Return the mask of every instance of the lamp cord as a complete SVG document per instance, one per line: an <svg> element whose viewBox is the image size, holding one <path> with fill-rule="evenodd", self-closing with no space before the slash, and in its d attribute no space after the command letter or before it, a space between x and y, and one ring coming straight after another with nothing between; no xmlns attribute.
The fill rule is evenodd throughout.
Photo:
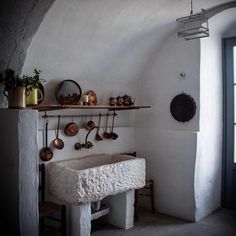
<svg viewBox="0 0 236 236"><path fill-rule="evenodd" d="M194 14L193 13L193 0L191 0L191 8L190 15Z"/></svg>

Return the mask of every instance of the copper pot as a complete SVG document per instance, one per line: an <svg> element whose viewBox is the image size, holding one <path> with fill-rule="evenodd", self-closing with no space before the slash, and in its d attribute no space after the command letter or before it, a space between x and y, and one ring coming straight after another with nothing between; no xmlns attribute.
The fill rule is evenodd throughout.
<svg viewBox="0 0 236 236"><path fill-rule="evenodd" d="M64 131L67 136L74 136L79 132L79 128L78 124L74 123L75 122L71 122L69 123L65 126Z"/></svg>

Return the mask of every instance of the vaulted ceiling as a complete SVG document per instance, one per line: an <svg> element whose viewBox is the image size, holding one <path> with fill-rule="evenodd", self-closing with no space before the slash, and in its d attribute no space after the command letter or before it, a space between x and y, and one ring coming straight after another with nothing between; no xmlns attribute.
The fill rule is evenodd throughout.
<svg viewBox="0 0 236 236"><path fill-rule="evenodd" d="M144 30L151 33L153 28L160 28L164 25L174 22L176 18L184 15L188 15L190 10L190 0L151 0L147 1L141 0L131 0L127 1L119 0L111 1L107 0L93 1L72 0L74 1L64 1L65 8L77 9L72 6L78 4L80 10L78 13L80 22L72 22L71 27L80 26L80 24L88 25L87 32L80 32L82 36L86 33L91 36L90 40L98 41L96 37L106 34L112 38L114 43L118 40L127 40L128 36L137 34ZM4 70L7 66L13 68L18 72L20 72L24 62L28 48L32 39L43 19L46 13L50 8L53 3L61 0L49 0L6 0L1 1L0 16L0 48L1 52L0 59L0 70ZM221 3L228 2L225 0L199 0L194 2L194 10L198 11L202 8L206 9ZM89 28L90 24L95 24L96 31L91 32Z"/></svg>

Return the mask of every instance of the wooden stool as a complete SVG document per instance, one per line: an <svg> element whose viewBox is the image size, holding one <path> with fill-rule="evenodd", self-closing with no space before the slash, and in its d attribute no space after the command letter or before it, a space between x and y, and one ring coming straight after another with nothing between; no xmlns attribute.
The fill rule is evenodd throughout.
<svg viewBox="0 0 236 236"><path fill-rule="evenodd" d="M141 189L136 189L135 191L135 195L134 212L134 219L137 220L138 220L138 198L141 197L150 197L152 213L155 213L154 197L154 193L153 180L146 180L145 182L145 186ZM146 194L146 189L149 192L147 193Z"/></svg>
<svg viewBox="0 0 236 236"><path fill-rule="evenodd" d="M66 207L65 205L61 205L50 201L46 201L45 198L45 165L40 163L39 167L40 179L39 190L41 193L40 195L41 199L39 203L39 235L41 236L45 235L44 230L46 228L50 229L54 231L59 231L61 232L61 236L66 236ZM45 220L46 218L58 223L59 223L59 227L55 227L55 225L51 224L52 225L46 224Z"/></svg>

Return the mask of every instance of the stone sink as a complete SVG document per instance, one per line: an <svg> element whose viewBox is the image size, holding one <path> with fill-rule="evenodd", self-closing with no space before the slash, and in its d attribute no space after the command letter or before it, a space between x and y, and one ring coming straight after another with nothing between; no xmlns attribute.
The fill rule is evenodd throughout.
<svg viewBox="0 0 236 236"><path fill-rule="evenodd" d="M98 154L80 158L50 163L47 167L48 172L49 190L54 196L63 201L74 205L78 205L84 203L94 202L102 199L109 195L113 195L130 190L141 188L145 185L145 177L146 171L145 160L144 158L134 157L126 155Z"/></svg>

